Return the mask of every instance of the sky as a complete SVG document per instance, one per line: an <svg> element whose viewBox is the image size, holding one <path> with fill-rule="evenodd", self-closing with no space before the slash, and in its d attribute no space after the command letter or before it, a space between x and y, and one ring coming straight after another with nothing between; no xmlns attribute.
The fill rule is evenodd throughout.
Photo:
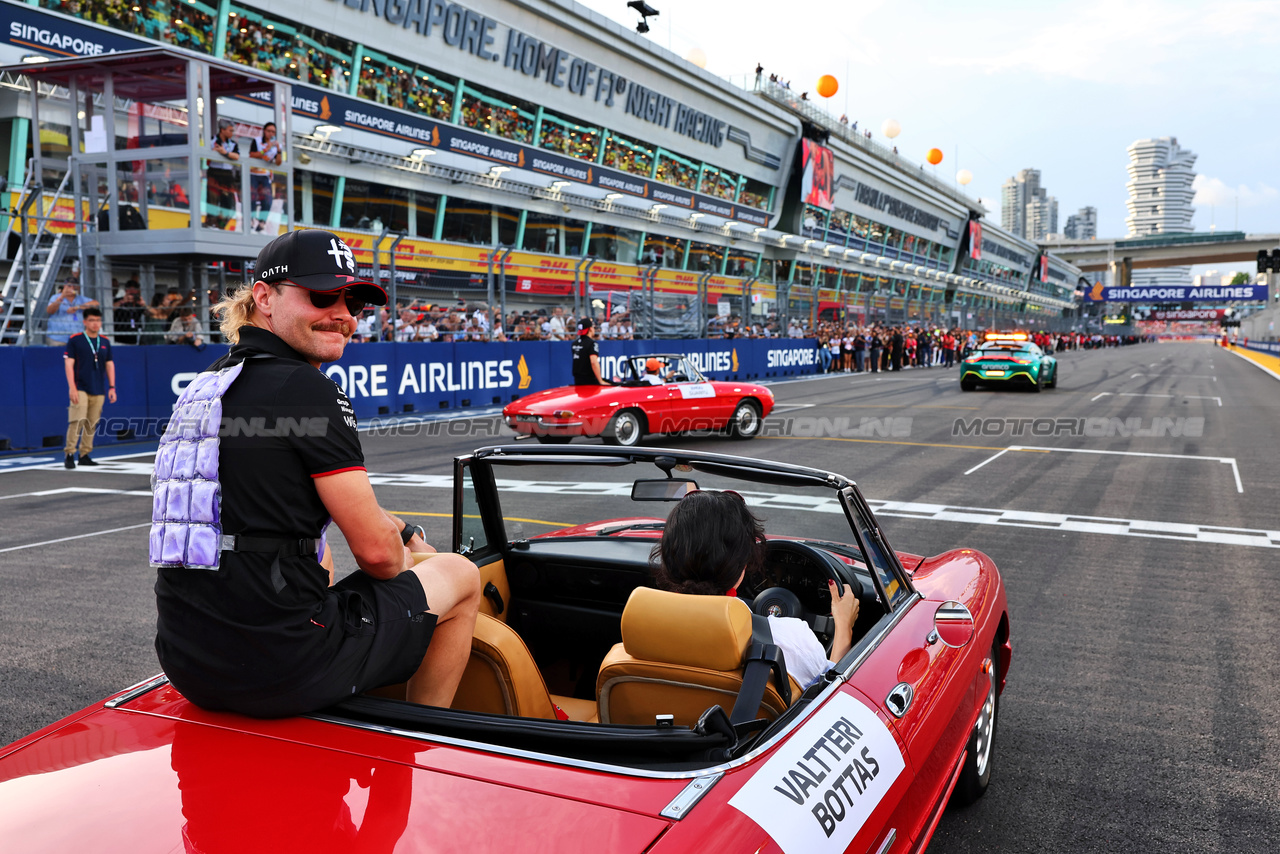
<svg viewBox="0 0 1280 854"><path fill-rule="evenodd" d="M1081 206L1097 207L1099 237L1125 236L1127 146L1137 139L1170 136L1198 155L1194 228L1280 234L1280 166L1276 161L1280 127L1280 3L1275 0L1218 0L1214 2L1119 0L935 2L931 0L679 0L647 0L661 15L651 19L649 38L683 57L700 48L708 71L743 84L758 62L813 96L820 75L834 74L842 88L827 102L832 115L844 113L879 135L886 119L896 119L903 129L895 142L903 154L920 163L932 146L945 152L936 174L945 180L966 168L975 176L967 192L985 201L998 222L1001 184L1020 169L1039 168L1045 188L1059 201L1059 229ZM639 18L622 0L577 0L631 29Z"/></svg>

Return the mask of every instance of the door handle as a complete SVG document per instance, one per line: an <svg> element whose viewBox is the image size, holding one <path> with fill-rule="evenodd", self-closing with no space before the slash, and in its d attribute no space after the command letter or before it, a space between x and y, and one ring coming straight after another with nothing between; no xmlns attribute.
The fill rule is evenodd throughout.
<svg viewBox="0 0 1280 854"><path fill-rule="evenodd" d="M901 682L891 690L885 700L886 707L895 718L902 718L910 707L914 694L913 687L909 683Z"/></svg>

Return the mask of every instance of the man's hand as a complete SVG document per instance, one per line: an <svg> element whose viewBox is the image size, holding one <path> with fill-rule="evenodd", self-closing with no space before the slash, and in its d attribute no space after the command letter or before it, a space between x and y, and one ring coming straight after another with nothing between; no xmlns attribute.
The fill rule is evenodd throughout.
<svg viewBox="0 0 1280 854"><path fill-rule="evenodd" d="M837 662L852 648L852 627L857 618L860 606L860 601L850 586L845 584L843 595L838 594L835 580L829 580L828 583L832 601L832 617L835 623L833 648L830 661Z"/></svg>
<svg viewBox="0 0 1280 854"><path fill-rule="evenodd" d="M117 402L117 394L115 388L109 388L107 394L108 402L113 404Z"/></svg>
<svg viewBox="0 0 1280 854"><path fill-rule="evenodd" d="M315 478L313 482L321 500L346 539L361 570L376 578L387 579L394 577L413 564L407 550L400 542L399 528L378 505L366 472L362 470L352 470Z"/></svg>
<svg viewBox="0 0 1280 854"><path fill-rule="evenodd" d="M69 397L71 405L78 405L79 400L79 396L78 389L72 387L69 392Z"/></svg>

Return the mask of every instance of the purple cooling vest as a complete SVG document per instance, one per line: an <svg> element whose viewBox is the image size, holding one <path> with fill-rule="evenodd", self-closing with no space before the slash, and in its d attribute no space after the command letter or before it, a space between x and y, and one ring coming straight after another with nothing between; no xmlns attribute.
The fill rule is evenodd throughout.
<svg viewBox="0 0 1280 854"><path fill-rule="evenodd" d="M151 567L178 567L218 570L222 548L221 493L219 482L219 435L222 419L222 397L240 374L243 366L242 362L225 369L200 373L184 390L175 405L173 415L159 444L152 475L153 511L149 550Z"/></svg>

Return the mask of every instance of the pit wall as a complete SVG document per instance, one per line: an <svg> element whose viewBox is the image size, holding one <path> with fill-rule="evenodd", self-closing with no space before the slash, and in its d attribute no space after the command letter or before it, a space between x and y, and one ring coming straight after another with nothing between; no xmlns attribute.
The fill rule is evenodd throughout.
<svg viewBox="0 0 1280 854"><path fill-rule="evenodd" d="M534 392L571 383L570 342L378 343L350 345L340 361L325 365L323 371L347 392L358 419L365 423L379 417L449 413L504 404ZM212 345L200 352L186 345L115 347L117 404L106 404L95 445L158 439L180 392L193 377L227 352L227 345ZM68 398L61 347L0 347L0 398L8 402L0 411L0 450L60 448L66 433ZM709 379L745 381L781 380L817 373L820 365L813 339L756 339L598 342L605 376L618 374L620 359L647 353L675 353L688 355Z"/></svg>

